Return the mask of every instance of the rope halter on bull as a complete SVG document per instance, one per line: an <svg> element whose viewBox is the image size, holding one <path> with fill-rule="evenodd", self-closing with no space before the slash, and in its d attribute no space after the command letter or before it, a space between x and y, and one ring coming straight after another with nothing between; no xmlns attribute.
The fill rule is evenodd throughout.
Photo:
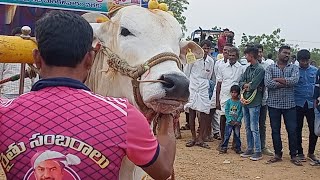
<svg viewBox="0 0 320 180"><path fill-rule="evenodd" d="M167 52L161 53L153 57L144 63L133 67L128 64L125 60L121 59L118 55L114 53L107 47L103 46L104 47L99 50L102 51L108 58L107 62L109 66L109 67L123 75L132 78L132 82L134 98L136 102L140 109L146 116L152 114L156 115L156 119L159 115L161 115L150 108L147 107L144 102L140 92L140 88L139 87L140 83L145 83L149 82L154 83L167 83L166 81L160 80L141 80L141 76L149 70L154 66L166 61L172 61L176 62L179 68L181 68L181 64L180 59L176 54L169 52Z"/></svg>

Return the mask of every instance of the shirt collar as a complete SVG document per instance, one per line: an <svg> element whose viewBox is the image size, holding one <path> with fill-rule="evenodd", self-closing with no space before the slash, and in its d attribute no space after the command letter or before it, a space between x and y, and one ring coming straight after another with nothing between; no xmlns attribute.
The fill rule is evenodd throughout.
<svg viewBox="0 0 320 180"><path fill-rule="evenodd" d="M52 78L42 79L36 82L33 86L31 90L32 91L36 91L49 87L56 87L61 86L68 87L76 89L81 89L89 91L91 90L85 85L81 82L77 80L69 78L61 77L57 77L59 78Z"/></svg>

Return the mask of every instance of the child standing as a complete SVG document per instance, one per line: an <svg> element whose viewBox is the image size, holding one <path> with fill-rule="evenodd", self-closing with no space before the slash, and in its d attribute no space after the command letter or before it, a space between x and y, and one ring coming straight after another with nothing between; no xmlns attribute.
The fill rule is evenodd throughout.
<svg viewBox="0 0 320 180"><path fill-rule="evenodd" d="M240 130L241 125L241 121L243 117L242 107L241 103L239 99L240 91L240 87L237 85L233 85L230 90L231 95L231 99L227 100L225 107L225 113L227 124L225 130L225 134L223 142L221 146L220 153L226 153L228 148L228 143L233 130L234 132L234 136L236 144L236 150L235 150L237 154L241 154L242 153L241 149Z"/></svg>

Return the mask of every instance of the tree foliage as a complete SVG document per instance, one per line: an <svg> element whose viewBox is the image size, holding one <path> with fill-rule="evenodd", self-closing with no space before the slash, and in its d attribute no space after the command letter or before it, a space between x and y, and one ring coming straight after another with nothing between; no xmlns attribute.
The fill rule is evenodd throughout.
<svg viewBox="0 0 320 180"><path fill-rule="evenodd" d="M244 33L243 33L241 41L241 45L239 47L241 51L242 53L247 45L250 44L262 44L264 48L264 54L266 55L270 53L275 57L277 53L277 50L280 46L285 44L285 39L281 38L280 35L281 30L279 29L275 29L270 35L266 34L258 35L247 35Z"/></svg>
<svg viewBox="0 0 320 180"><path fill-rule="evenodd" d="M159 2L163 2L168 4L169 8L169 10L173 12L176 18L181 25L182 27L182 31L185 33L187 30L185 23L186 23L186 18L187 17L183 16L183 12L187 10L187 7L189 4L188 0L159 0Z"/></svg>

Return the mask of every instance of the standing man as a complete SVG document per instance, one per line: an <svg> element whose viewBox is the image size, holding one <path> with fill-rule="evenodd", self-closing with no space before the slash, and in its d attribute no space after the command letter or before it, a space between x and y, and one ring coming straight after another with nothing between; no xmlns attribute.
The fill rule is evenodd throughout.
<svg viewBox="0 0 320 180"><path fill-rule="evenodd" d="M219 102L219 99L216 95L217 88L217 84L216 84L214 90L212 98L212 107L215 109L214 112L212 123L213 133L213 137L216 139L221 140L221 136L224 136L224 129L221 125L220 118L220 113L221 109L220 102L217 103L217 98ZM221 60L216 61L214 68L216 79L218 75L219 77L220 71L221 71L223 66L224 66L229 62L228 58L229 54L229 49L233 47L232 46L231 44L226 44L223 48L223 59ZM220 135L219 137L219 133L220 131ZM217 83L218 81L215 82Z"/></svg>
<svg viewBox="0 0 320 180"><path fill-rule="evenodd" d="M266 125L267 107L267 102L268 94L266 86L263 91L263 97L261 106L260 110L259 123L259 128L261 144L261 149L263 154L268 156L272 156L274 155L273 152L266 147ZM263 47L261 44L257 44L259 45L256 45L258 49L258 61L265 71L266 69L270 64L263 60Z"/></svg>
<svg viewBox="0 0 320 180"><path fill-rule="evenodd" d="M246 158L250 157L251 160L256 161L262 159L261 145L259 127L259 117L263 94L264 85L263 81L265 73L265 71L257 60L258 56L258 48L254 46L248 46L244 52L247 60L250 64L246 69L240 80L240 86L244 92L243 93L243 98L240 99L243 105L243 113L245 122L245 126L247 139L247 150L239 156Z"/></svg>
<svg viewBox="0 0 320 180"><path fill-rule="evenodd" d="M297 157L297 136L296 132L297 128L296 113L294 93L294 86L298 83L299 79L299 69L296 65L289 63L290 56L291 52L291 48L288 46L283 46L279 48L278 56L278 60L276 64L272 64L266 69L265 80L265 84L268 89L268 97L267 102L272 132L272 137L275 154L274 157L267 161L268 164L277 162L282 161L283 149L281 138L281 116L283 116L289 140L289 147L291 159L292 163L298 166L302 166L301 161Z"/></svg>
<svg viewBox="0 0 320 180"><path fill-rule="evenodd" d="M220 109L220 125L221 137L222 141L224 139L226 123L225 109L225 105L227 101L227 100L231 98L230 91L231 86L235 85L239 85L240 78L244 71L245 70L242 65L238 62L239 56L239 50L235 47L231 47L228 51L229 62L228 62L220 67L216 77L217 78L216 95L216 106L219 111Z"/></svg>
<svg viewBox="0 0 320 180"><path fill-rule="evenodd" d="M227 43L227 35L229 31L229 29L225 28L227 29L223 29L223 31L220 35L218 39L218 50L221 55L223 53L223 49L224 47Z"/></svg>
<svg viewBox="0 0 320 180"><path fill-rule="evenodd" d="M304 117L306 117L308 125L309 131L309 140L308 157L311 161L316 162L318 161L314 153L318 137L315 135L314 130L315 117L314 110L314 97L313 99L316 78L317 72L317 68L310 65L310 51L303 49L305 50L300 50L297 54L297 59L299 63L299 73L300 77L298 82L295 86L294 92L295 94L295 99L297 115L297 134L298 144L297 142L298 157L302 162L306 161L305 154L304 156L302 145L302 132L304 121Z"/></svg>
<svg viewBox="0 0 320 180"><path fill-rule="evenodd" d="M210 148L208 144L204 142L207 137L208 133L208 127L211 126L210 121L211 123L210 112L210 107L211 101L209 96L210 80L215 80L214 69L214 60L208 55L210 51L212 46L212 42L208 40L205 40L200 43L200 45L204 51L204 56L203 60L200 60L192 64L186 64L184 71L186 75L190 80L190 84L189 88L190 92L189 102L185 106L185 110L189 112L189 122L192 135L192 140L186 143L186 147L191 147L195 145L205 148ZM200 129L198 138L197 139L195 128L195 120L197 112L199 113Z"/></svg>

